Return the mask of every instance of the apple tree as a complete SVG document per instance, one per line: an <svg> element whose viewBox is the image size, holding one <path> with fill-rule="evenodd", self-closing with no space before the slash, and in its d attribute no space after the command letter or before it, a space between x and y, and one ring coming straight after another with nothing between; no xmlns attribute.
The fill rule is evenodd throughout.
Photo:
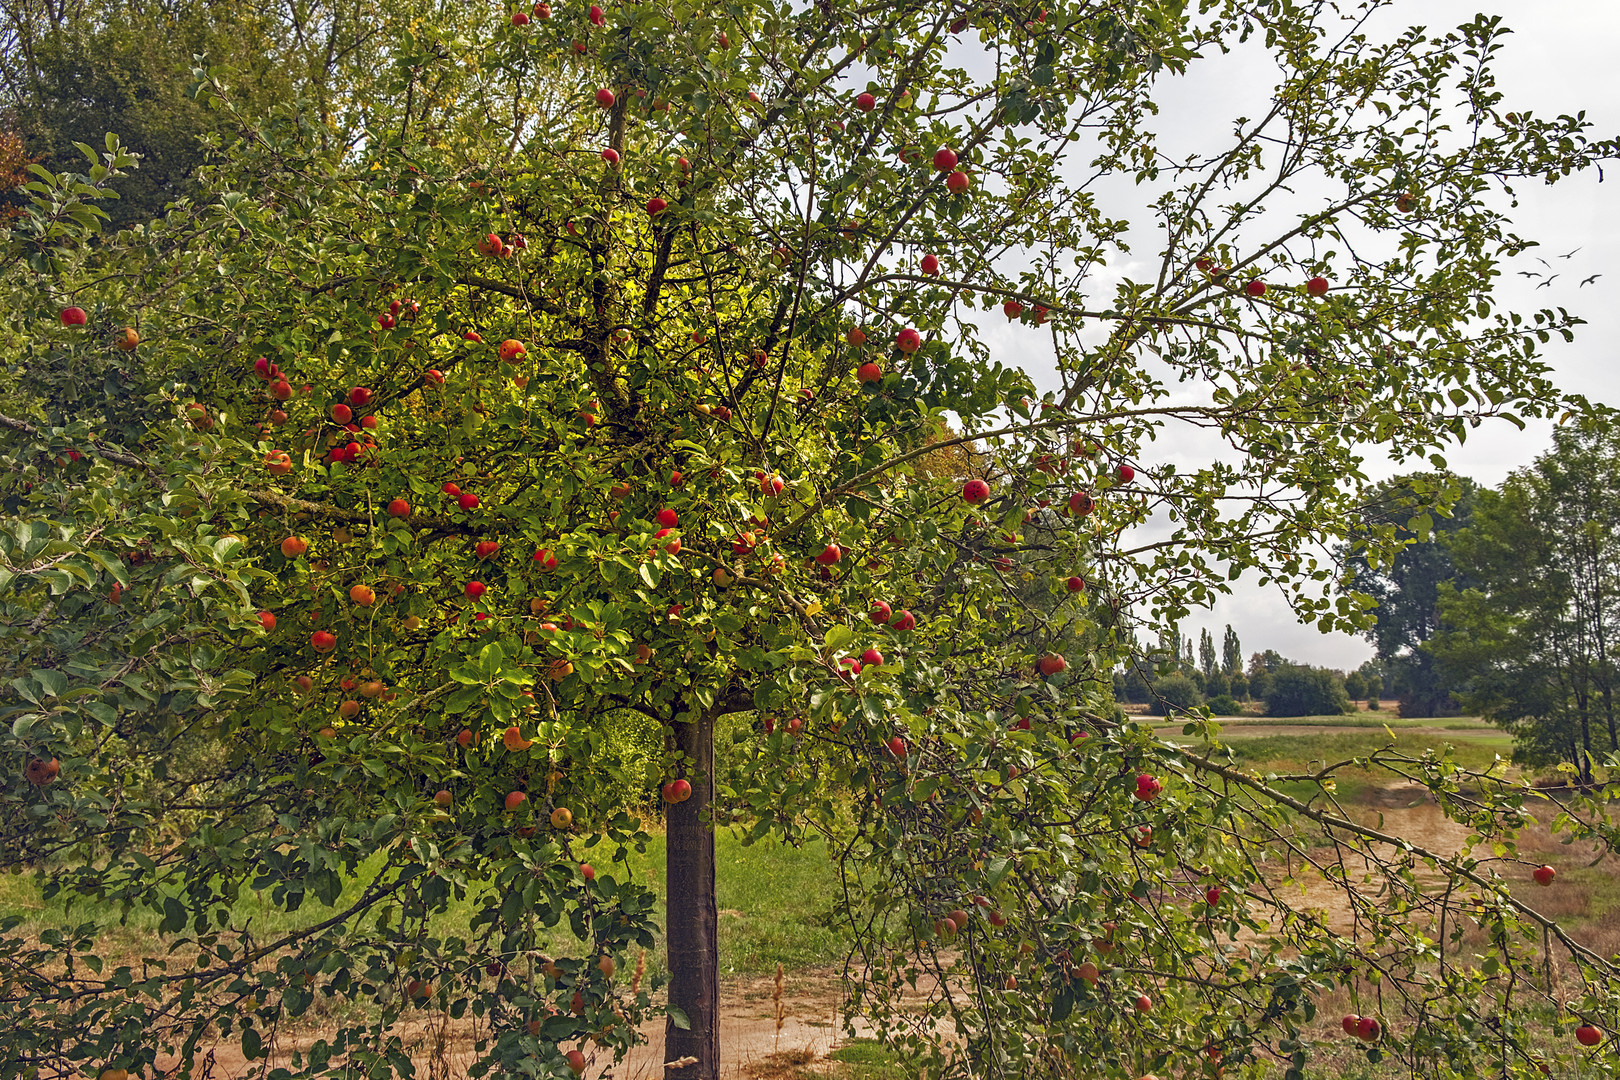
<svg viewBox="0 0 1620 1080"><path fill-rule="evenodd" d="M670 1077L719 1075L714 828L738 827L753 839L825 837L847 886L852 1008L941 1074L1061 1076L1308 1066L1324 995L1349 994L1360 1051L1436 1075L1536 1075L1549 1040L1616 1028L1616 969L1510 889L1530 792L1495 773L1389 750L1293 778L1242 769L1203 715L1170 743L1115 708L1110 679L1143 624L1180 618L1248 570L1284 586L1304 620L1353 629L1367 614L1314 551L1358 531L1363 445L1432 461L1478 426L1583 408L1550 384L1538 347L1579 324L1569 313L1505 311L1494 288L1504 262L1527 248L1502 208L1517 183L1555 181L1614 155L1577 117L1506 112L1490 72L1505 28L1484 17L1448 33L1374 32L1381 5L1113 3L817 5L534 4L493 27L431 17L388 27L394 81L376 89L366 138L339 146L301 102L258 117L237 112L225 72L199 72L198 96L234 135L202 177L208 196L144 227L104 236L98 200L130 162L112 137L79 174L36 173L29 208L7 235L0 616L7 685L0 739L0 861L36 873L46 894L159 918L160 935L139 964L108 965L90 918L72 934L0 921L0 1076L194 1067L222 1041L277 1075L410 1073L423 1018L467 1026L479 1074L569 1076L621 1055L648 1017L664 1016ZM1269 104L1212 157L1167 148L1156 93L1223 49L1246 49L1276 72ZM1334 774L1352 766L1420 782L1472 835L1463 851L1432 850L1385 832L1335 803ZM626 869L651 798L668 834L667 917ZM607 730L628 714L661 733L655 768L640 772L611 750ZM717 782L714 727L735 712L752 716L747 770ZM1213 432L1224 451L1191 470L1155 455L1156 439ZM1614 841L1596 800L1570 806L1558 824L1584 843ZM1353 537L1376 560L1404 542L1382 525ZM664 932L667 985L635 960ZM1306 881L1336 897L1337 915L1299 893Z"/></svg>

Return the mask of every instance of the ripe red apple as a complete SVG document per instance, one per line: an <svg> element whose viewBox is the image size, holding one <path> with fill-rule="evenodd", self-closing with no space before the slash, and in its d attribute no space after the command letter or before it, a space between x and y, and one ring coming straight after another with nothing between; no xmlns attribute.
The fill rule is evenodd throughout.
<svg viewBox="0 0 1620 1080"><path fill-rule="evenodd" d="M948 148L940 148L933 156L932 162L935 171L948 173L955 169L959 158L954 151Z"/></svg>
<svg viewBox="0 0 1620 1080"><path fill-rule="evenodd" d="M979 505L986 501L990 495L989 485L981 479L974 479L967 482L962 489L962 498L971 505Z"/></svg>
<svg viewBox="0 0 1620 1080"><path fill-rule="evenodd" d="M932 276L937 275L940 271L940 266L938 258L934 255L930 253L924 255L920 262L920 267L923 273Z"/></svg>
<svg viewBox="0 0 1620 1080"><path fill-rule="evenodd" d="M511 18L512 25L519 27L529 24L529 15L521 10L513 14Z"/></svg>
<svg viewBox="0 0 1620 1080"><path fill-rule="evenodd" d="M1162 783L1150 774L1143 773L1136 777L1136 785L1133 794L1136 799L1144 802L1153 800L1162 790Z"/></svg>
<svg viewBox="0 0 1620 1080"><path fill-rule="evenodd" d="M892 610L889 604L883 601L875 601L870 612L870 618L873 623L881 625L887 623L892 615Z"/></svg>
<svg viewBox="0 0 1620 1080"><path fill-rule="evenodd" d="M969 190L971 183L969 176L964 172L959 170L949 173L946 182L947 189L953 193L959 194Z"/></svg>
<svg viewBox="0 0 1620 1080"><path fill-rule="evenodd" d="M1537 885L1545 887L1551 885L1556 875L1555 869L1547 864L1534 869L1532 877Z"/></svg>
<svg viewBox="0 0 1620 1080"><path fill-rule="evenodd" d="M1361 1040L1369 1042L1374 1041L1378 1038L1381 1030L1379 1023L1375 1018L1364 1016L1359 1019L1356 1030L1356 1037Z"/></svg>
<svg viewBox="0 0 1620 1080"><path fill-rule="evenodd" d="M604 87L595 92L595 101L598 107L606 109L613 107L616 102L616 96L612 90Z"/></svg>
<svg viewBox="0 0 1620 1080"><path fill-rule="evenodd" d="M849 344L856 347L864 346L867 340L867 336L862 328L858 327L853 327L846 333L846 339Z"/></svg>
<svg viewBox="0 0 1620 1080"><path fill-rule="evenodd" d="M332 406L330 410L331 419L336 423L345 425L351 422L353 418L353 413L348 405L341 403L337 403Z"/></svg>
<svg viewBox="0 0 1620 1080"><path fill-rule="evenodd" d="M348 396L348 404L355 407L364 407L372 400L373 392L364 386L358 386L351 389Z"/></svg>
<svg viewBox="0 0 1620 1080"><path fill-rule="evenodd" d="M512 791L505 796L504 803L505 809L510 812L515 810L528 800L525 793L521 791Z"/></svg>
<svg viewBox="0 0 1620 1080"><path fill-rule="evenodd" d="M470 510L475 508L479 505L480 501L477 495L469 493L460 493L457 498L458 506L463 510Z"/></svg>
<svg viewBox="0 0 1620 1080"><path fill-rule="evenodd" d="M1118 480L1122 484L1128 484L1132 482L1136 474L1134 468L1129 465L1120 465L1117 471Z"/></svg>
<svg viewBox="0 0 1620 1080"><path fill-rule="evenodd" d="M1150 997L1145 994L1137 996L1135 1003L1135 1007L1138 1012L1146 1013L1151 1011L1153 1003Z"/></svg>
<svg viewBox="0 0 1620 1080"><path fill-rule="evenodd" d="M867 362L860 365L856 373L857 381L864 384L879 382L883 376L882 368L874 362Z"/></svg>
<svg viewBox="0 0 1620 1080"><path fill-rule="evenodd" d="M681 778L672 781L667 785L668 791L665 799L672 803L682 803L692 796L692 787L687 779Z"/></svg>
<svg viewBox="0 0 1620 1080"><path fill-rule="evenodd" d="M884 659L881 653L875 648L868 648L862 654L860 661L863 666L874 667L878 667L883 665Z"/></svg>
<svg viewBox="0 0 1620 1080"><path fill-rule="evenodd" d="M486 559L492 556L499 550L500 545L497 541L479 541L475 546L475 557L481 560Z"/></svg>
<svg viewBox="0 0 1620 1080"><path fill-rule="evenodd" d="M473 740L473 733L468 729L463 729L457 734L456 741L460 747L465 748L469 747Z"/></svg>
<svg viewBox="0 0 1620 1080"><path fill-rule="evenodd" d="M1019 318L1023 310L1022 304L1015 300L1007 300L1003 306L1003 311L1006 317L1010 320Z"/></svg>
<svg viewBox="0 0 1620 1080"><path fill-rule="evenodd" d="M359 701L351 699L342 702L338 707L337 711L340 718L347 720L354 719L359 713L361 709L361 705Z"/></svg>
<svg viewBox="0 0 1620 1080"><path fill-rule="evenodd" d="M891 629L904 632L914 630L916 623L915 618L909 610L902 610L890 623Z"/></svg>
<svg viewBox="0 0 1620 1080"><path fill-rule="evenodd" d="M664 528L657 531L654 535L654 539L660 541L669 539L669 543L665 544L665 550L672 555L678 554L681 549L681 541L679 537L671 537L672 530L668 528Z"/></svg>
<svg viewBox="0 0 1620 1080"><path fill-rule="evenodd" d="M284 557L291 559L303 555L308 549L307 541L295 536L289 536L280 543L280 550Z"/></svg>
<svg viewBox="0 0 1620 1080"><path fill-rule="evenodd" d="M900 331L897 335L895 345L898 350L907 354L915 353L920 348L922 341L920 334L915 329L907 328Z"/></svg>
<svg viewBox="0 0 1620 1080"><path fill-rule="evenodd" d="M616 164L620 161L620 156L617 150L611 147L607 147L602 150L600 155L605 162L611 166Z"/></svg>
<svg viewBox="0 0 1620 1080"><path fill-rule="evenodd" d="M907 746L903 738L896 736L890 739L887 744L887 748L892 755L896 758L903 759L907 756Z"/></svg>
<svg viewBox="0 0 1620 1080"><path fill-rule="evenodd" d="M1094 988L1100 979L1100 971L1094 963L1086 961L1076 967L1075 974Z"/></svg>
<svg viewBox="0 0 1620 1080"><path fill-rule="evenodd" d="M1036 666L1041 675L1049 677L1066 670L1067 664L1066 660L1062 655L1050 653L1041 657Z"/></svg>
<svg viewBox="0 0 1620 1080"><path fill-rule="evenodd" d="M321 653L329 652L336 648L336 637L328 631L315 631L311 637L311 645L314 650Z"/></svg>
<svg viewBox="0 0 1620 1080"><path fill-rule="evenodd" d="M672 528L678 525L678 516L675 510L668 508L663 508L656 514L655 519L660 526L666 528Z"/></svg>
<svg viewBox="0 0 1620 1080"><path fill-rule="evenodd" d="M535 17L542 20L549 20L552 16L552 10L549 5L543 2L539 2L534 5L532 12Z"/></svg>
<svg viewBox="0 0 1620 1080"><path fill-rule="evenodd" d="M655 217L662 213L668 206L667 201L659 197L651 197L646 204L646 208L649 215Z"/></svg>
<svg viewBox="0 0 1620 1080"><path fill-rule="evenodd" d="M1252 297L1259 297L1264 295L1267 287L1264 282L1258 279L1250 280L1245 286L1244 290L1246 294Z"/></svg>
<svg viewBox="0 0 1620 1080"><path fill-rule="evenodd" d="M377 316L377 321L380 327L385 330L392 329L396 323L395 317L387 313L382 313Z"/></svg>
<svg viewBox="0 0 1620 1080"><path fill-rule="evenodd" d="M819 565L828 566L835 564L840 561L842 553L841 548L835 543L828 543L820 554L816 556L814 561Z"/></svg>
<svg viewBox="0 0 1620 1080"><path fill-rule="evenodd" d="M114 335L113 344L119 350L127 352L133 351L138 345L141 339L137 331L130 327L124 327Z"/></svg>
<svg viewBox="0 0 1620 1080"><path fill-rule="evenodd" d="M466 583L464 587L464 595L469 599L476 601L480 599L486 592L486 586L481 582L474 580Z"/></svg>
<svg viewBox="0 0 1620 1080"><path fill-rule="evenodd" d="M585 1060L581 1050L575 1049L570 1051L565 1055L569 1067L575 1075L582 1075L585 1068Z"/></svg>
<svg viewBox="0 0 1620 1080"><path fill-rule="evenodd" d="M514 339L508 339L501 342L498 348L498 355L501 360L509 364L515 364L518 360L526 355L526 345Z"/></svg>
<svg viewBox="0 0 1620 1080"><path fill-rule="evenodd" d="M61 310L60 319L63 326L81 326L86 324L87 318L86 312L81 308L74 305Z"/></svg>
<svg viewBox="0 0 1620 1080"><path fill-rule="evenodd" d="M1079 491L1071 494L1067 504L1069 513L1076 517L1083 517L1088 515L1093 511L1095 504L1094 500L1087 492Z"/></svg>
<svg viewBox="0 0 1620 1080"><path fill-rule="evenodd" d="M594 881L596 876L596 872L593 866L589 864L580 864L579 869L582 876L586 881Z"/></svg>
<svg viewBox="0 0 1620 1080"><path fill-rule="evenodd" d="M600 27L605 24L605 16L602 8L597 5L591 5L589 9L589 18L592 25Z"/></svg>
<svg viewBox="0 0 1620 1080"><path fill-rule="evenodd" d="M1595 1046L1603 1041L1603 1035L1600 1029L1593 1025L1585 1024L1576 1028L1575 1035L1578 1042L1584 1046Z"/></svg>
<svg viewBox="0 0 1620 1080"><path fill-rule="evenodd" d="M1361 1018L1358 1014L1347 1014L1342 1018L1341 1025L1345 1033L1350 1035L1354 1035Z"/></svg>
<svg viewBox="0 0 1620 1080"><path fill-rule="evenodd" d="M453 801L451 793L447 790L441 789L434 793L433 799L434 803L441 807L449 807Z"/></svg>
<svg viewBox="0 0 1620 1080"><path fill-rule="evenodd" d="M1078 593L1084 591L1086 586L1084 578L1077 576L1070 576L1065 583L1068 591L1072 593Z"/></svg>
<svg viewBox="0 0 1620 1080"><path fill-rule="evenodd" d="M1324 295L1329 291L1330 285L1326 278L1319 276L1315 276L1308 280L1306 284L1306 290L1309 296L1320 296Z"/></svg>
<svg viewBox="0 0 1620 1080"><path fill-rule="evenodd" d="M349 594L351 601L359 606L366 607L372 605L375 601L375 593L371 588L363 584L358 584L351 587Z"/></svg>
<svg viewBox="0 0 1620 1080"><path fill-rule="evenodd" d="M289 454L285 451L273 451L267 454L264 459L266 471L274 475L286 475L292 471L292 462Z"/></svg>
<svg viewBox="0 0 1620 1080"><path fill-rule="evenodd" d="M387 511L390 516L398 518L403 518L409 516L411 512L410 504L404 498L394 498L388 504Z"/></svg>
<svg viewBox="0 0 1620 1080"><path fill-rule="evenodd" d="M855 105L861 112L866 113L872 111L875 107L876 103L876 99L874 95L868 92L864 92L856 96L855 101Z"/></svg>
<svg viewBox="0 0 1620 1080"><path fill-rule="evenodd" d="M458 486L450 481L441 486L441 492L446 495L452 497L459 497L462 493Z"/></svg>
<svg viewBox="0 0 1620 1080"><path fill-rule="evenodd" d="M257 617L262 628L267 632L275 629L277 622L276 616L272 612L266 611L260 611Z"/></svg>
<svg viewBox="0 0 1620 1080"><path fill-rule="evenodd" d="M293 395L294 391L290 384L284 380L277 380L271 387L272 396L279 401L288 401Z"/></svg>
<svg viewBox="0 0 1620 1080"><path fill-rule="evenodd" d="M1212 907L1218 905L1222 897L1222 889L1218 886L1213 885L1206 889L1204 896L1207 904Z"/></svg>

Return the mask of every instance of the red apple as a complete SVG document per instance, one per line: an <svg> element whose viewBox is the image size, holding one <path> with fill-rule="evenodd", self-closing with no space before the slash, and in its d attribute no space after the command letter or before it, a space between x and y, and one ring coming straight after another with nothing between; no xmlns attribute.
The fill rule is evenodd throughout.
<svg viewBox="0 0 1620 1080"><path fill-rule="evenodd" d="M1150 997L1145 994L1137 996L1135 1003L1135 1007L1138 1012L1146 1013L1151 1011L1153 1003Z"/></svg>
<svg viewBox="0 0 1620 1080"><path fill-rule="evenodd" d="M907 746L904 739L898 736L890 738L887 744L887 748L894 758L904 759L907 755Z"/></svg>
<svg viewBox="0 0 1620 1080"><path fill-rule="evenodd" d="M883 601L875 601L870 612L870 618L873 623L881 625L887 623L892 615L892 610L889 604Z"/></svg>
<svg viewBox="0 0 1620 1080"><path fill-rule="evenodd" d="M481 560L486 559L492 556L499 550L500 546L498 542L485 540L478 542L475 546L475 557Z"/></svg>
<svg viewBox="0 0 1620 1080"><path fill-rule="evenodd" d="M1078 593L1084 591L1086 586L1084 578L1077 576L1070 576L1065 583L1068 591L1072 593Z"/></svg>
<svg viewBox="0 0 1620 1080"><path fill-rule="evenodd" d="M469 747L473 740L473 733L468 729L463 729L457 734L456 741L460 747L465 748Z"/></svg>
<svg viewBox="0 0 1620 1080"><path fill-rule="evenodd" d="M448 482L441 486L441 492L446 495L452 497L459 497L462 493L458 486L452 482Z"/></svg>
<svg viewBox="0 0 1620 1080"><path fill-rule="evenodd" d="M864 113L872 111L875 107L876 103L876 99L874 95L868 92L864 92L856 96L855 101L855 105L860 111Z"/></svg>
<svg viewBox="0 0 1620 1080"><path fill-rule="evenodd" d="M332 406L330 410L330 416L333 421L338 424L346 424L350 423L353 417L352 411L348 405L341 403L337 403Z"/></svg>
<svg viewBox="0 0 1620 1080"><path fill-rule="evenodd" d="M465 596L469 599L475 601L479 600L486 592L486 586L481 582L474 580L466 583L463 590Z"/></svg>
<svg viewBox="0 0 1620 1080"><path fill-rule="evenodd" d="M280 549L283 556L290 559L298 557L304 554L308 548L307 542L297 536L289 536L281 542Z"/></svg>
<svg viewBox="0 0 1620 1080"><path fill-rule="evenodd" d="M1358 1014L1347 1014L1342 1018L1341 1025L1344 1032L1350 1035L1354 1035L1361 1018Z"/></svg>
<svg viewBox="0 0 1620 1080"><path fill-rule="evenodd" d="M577 1049L570 1051L565 1055L569 1068L576 1076L582 1074L585 1068L585 1060L581 1051Z"/></svg>
<svg viewBox="0 0 1620 1080"><path fill-rule="evenodd" d="M678 525L678 513L674 510L669 508L665 508L658 511L655 517L655 519L659 526L666 528L672 528Z"/></svg>
<svg viewBox="0 0 1620 1080"><path fill-rule="evenodd" d="M920 267L923 273L931 276L938 275L940 271L940 266L938 258L934 255L930 253L924 255L920 262Z"/></svg>
<svg viewBox="0 0 1620 1080"><path fill-rule="evenodd" d="M411 512L411 506L404 498L395 498L390 501L387 508L388 514L393 517L400 518L408 517Z"/></svg>
<svg viewBox="0 0 1620 1080"><path fill-rule="evenodd" d="M662 213L668 206L667 201L658 197L653 197L648 200L646 204L646 208L649 215L655 217Z"/></svg>
<svg viewBox="0 0 1620 1080"><path fill-rule="evenodd" d="M814 560L818 565L829 566L835 564L840 561L842 553L841 548L835 543L828 543L820 554L816 555Z"/></svg>
<svg viewBox="0 0 1620 1080"><path fill-rule="evenodd" d="M86 312L81 308L74 305L61 310L60 319L63 326L81 326L86 324L87 318Z"/></svg>
<svg viewBox="0 0 1620 1080"><path fill-rule="evenodd" d="M658 541L670 540L665 546L665 550L672 555L678 554L681 549L681 541L679 537L671 537L672 530L668 528L664 528L657 531L654 535L654 539Z"/></svg>
<svg viewBox="0 0 1620 1080"><path fill-rule="evenodd" d="M950 192L959 194L968 191L971 185L970 179L965 172L958 170L949 174L946 181L947 188Z"/></svg>
<svg viewBox="0 0 1620 1080"><path fill-rule="evenodd" d="M991 492L988 484L979 478L967 482L962 489L962 498L970 504L975 505L983 504L989 497Z"/></svg>
<svg viewBox="0 0 1620 1080"><path fill-rule="evenodd" d="M449 807L453 800L451 793L447 790L441 789L436 791L433 797L434 803L441 807Z"/></svg>
<svg viewBox="0 0 1620 1080"><path fill-rule="evenodd" d="M311 637L311 646L315 651L323 653L332 651L336 646L336 637L328 631L315 631Z"/></svg>
<svg viewBox="0 0 1620 1080"><path fill-rule="evenodd" d="M507 811L514 811L528 800L525 793L520 791L512 791L505 796L504 802L504 806Z"/></svg>
<svg viewBox="0 0 1620 1080"><path fill-rule="evenodd" d="M600 27L605 24L605 16L602 8L597 5L591 5L589 9L589 18L592 25Z"/></svg>
<svg viewBox="0 0 1620 1080"><path fill-rule="evenodd" d="M909 610L902 610L890 623L891 629L904 632L914 630L916 623L915 618Z"/></svg>
<svg viewBox="0 0 1620 1080"><path fill-rule="evenodd" d="M594 881L596 874L594 867L589 864L580 864L579 870L585 881Z"/></svg>
<svg viewBox="0 0 1620 1080"><path fill-rule="evenodd" d="M348 402L351 406L364 407L372 400L373 392L364 386L358 386L351 389L348 396Z"/></svg>
<svg viewBox="0 0 1620 1080"><path fill-rule="evenodd" d="M1006 317L1010 320L1019 318L1023 310L1022 304L1016 300L1007 300L1003 306L1003 311Z"/></svg>
<svg viewBox="0 0 1620 1080"><path fill-rule="evenodd" d="M1330 285L1326 278L1319 276L1315 276L1308 280L1306 284L1306 290L1309 296L1320 296L1324 295L1329 291Z"/></svg>
<svg viewBox="0 0 1620 1080"><path fill-rule="evenodd" d="M1600 1029L1593 1025L1585 1024L1576 1028L1575 1035L1578 1042L1584 1046L1595 1046L1603 1041L1603 1035Z"/></svg>
<svg viewBox="0 0 1620 1080"><path fill-rule="evenodd" d="M1066 671L1067 664L1066 660L1062 655L1049 653L1041 657L1037 665L1040 674L1047 677Z"/></svg>
<svg viewBox="0 0 1620 1080"><path fill-rule="evenodd" d="M1206 889L1204 896L1207 904L1212 907L1218 905L1222 897L1222 889L1218 886L1213 885Z"/></svg>
<svg viewBox="0 0 1620 1080"><path fill-rule="evenodd" d="M948 148L940 148L933 156L932 162L935 171L948 173L955 169L958 162L958 158L955 152Z"/></svg>
<svg viewBox="0 0 1620 1080"><path fill-rule="evenodd" d="M617 150L611 147L607 147L602 150L600 155L604 161L610 165L615 165L620 161L620 156Z"/></svg>
<svg viewBox="0 0 1620 1080"><path fill-rule="evenodd" d="M501 342L498 348L499 359L508 364L514 364L526 355L526 345L514 339L508 339Z"/></svg>
<svg viewBox="0 0 1620 1080"><path fill-rule="evenodd" d="M1379 1023L1375 1018L1364 1016L1359 1019L1355 1033L1358 1039L1369 1042L1374 1041L1378 1038L1381 1030Z"/></svg>
<svg viewBox="0 0 1620 1080"><path fill-rule="evenodd" d="M895 346L899 351L909 354L915 353L920 348L922 341L920 334L915 329L907 328L899 332L896 338Z"/></svg>
<svg viewBox="0 0 1620 1080"><path fill-rule="evenodd" d="M1249 281L1245 286L1244 290L1246 294L1252 297L1259 297L1264 295L1266 291L1266 286L1264 282L1258 279Z"/></svg>
<svg viewBox="0 0 1620 1080"><path fill-rule="evenodd" d="M860 659L863 666L878 667L883 665L884 659L881 653L876 648L868 648L863 653Z"/></svg>
<svg viewBox="0 0 1620 1080"><path fill-rule="evenodd" d="M1162 783L1150 774L1143 773L1137 776L1134 797L1140 801L1152 801L1162 790Z"/></svg>
<svg viewBox="0 0 1620 1080"><path fill-rule="evenodd" d="M856 347L864 346L867 340L867 336L862 328L858 327L853 327L846 333L846 339L849 344Z"/></svg>
<svg viewBox="0 0 1620 1080"><path fill-rule="evenodd" d="M856 373L857 381L864 384L879 382L883 376L882 368L874 362L866 362L859 366Z"/></svg>
<svg viewBox="0 0 1620 1080"><path fill-rule="evenodd" d="M470 510L475 508L479 505L480 501L477 495L469 493L460 493L457 498L458 506L463 510Z"/></svg>
<svg viewBox="0 0 1620 1080"><path fill-rule="evenodd" d="M519 27L529 24L529 15L521 10L513 14L511 18L512 25Z"/></svg>
<svg viewBox="0 0 1620 1080"><path fill-rule="evenodd" d="M1082 491L1072 493L1067 504L1069 513L1073 516L1082 517L1089 515L1093 511L1095 504L1093 499L1087 492Z"/></svg>
<svg viewBox="0 0 1620 1080"><path fill-rule="evenodd" d="M273 475L285 475L291 472L293 466L290 456L286 451L273 451L265 455L265 470Z"/></svg>
<svg viewBox="0 0 1620 1080"><path fill-rule="evenodd" d="M598 107L606 109L613 107L616 102L616 96L612 90L604 87L595 92L595 101Z"/></svg>
<svg viewBox="0 0 1620 1080"><path fill-rule="evenodd" d="M272 612L266 611L260 611L257 617L262 628L267 631L272 631L275 629L277 622L276 616Z"/></svg>
<svg viewBox="0 0 1620 1080"><path fill-rule="evenodd" d="M1129 465L1120 465L1117 471L1118 480L1122 484L1128 484L1132 482L1136 474L1134 468Z"/></svg>
<svg viewBox="0 0 1620 1080"><path fill-rule="evenodd" d="M1545 887L1551 885L1556 875L1555 869L1548 865L1543 865L1534 869L1532 877L1537 885Z"/></svg>

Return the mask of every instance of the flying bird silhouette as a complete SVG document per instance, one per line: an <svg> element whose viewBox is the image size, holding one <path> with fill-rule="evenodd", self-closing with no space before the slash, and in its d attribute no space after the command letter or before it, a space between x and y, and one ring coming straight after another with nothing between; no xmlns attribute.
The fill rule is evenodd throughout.
<svg viewBox="0 0 1620 1080"><path fill-rule="evenodd" d="M1604 275L1600 273L1589 276L1581 282L1579 286L1583 287L1594 282Z"/></svg>

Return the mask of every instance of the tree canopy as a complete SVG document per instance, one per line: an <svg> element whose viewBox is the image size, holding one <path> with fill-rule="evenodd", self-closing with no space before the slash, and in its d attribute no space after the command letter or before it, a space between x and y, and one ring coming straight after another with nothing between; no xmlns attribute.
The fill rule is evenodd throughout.
<svg viewBox="0 0 1620 1080"><path fill-rule="evenodd" d="M1110 681L1140 619L1174 623L1246 569L1285 586L1303 618L1333 629L1362 627L1368 598L1339 595L1307 543L1354 537L1392 556L1397 539L1358 520L1363 445L1432 460L1478 425L1581 409L1549 382L1538 344L1578 325L1568 312L1503 310L1494 289L1502 260L1528 248L1495 200L1521 181L1552 182L1614 156L1579 117L1506 113L1490 69L1506 28L1484 16L1448 33L1368 38L1334 8L1166 1L1055 7L539 5L495 26L451 14L386 22L387 62L352 105L353 139L316 91L261 111L237 103L227 72L199 72L200 99L226 134L185 210L109 236L98 202L136 164L112 137L77 172L37 170L26 211L7 233L0 603L9 696L0 707L0 863L36 872L48 891L162 913L161 937L141 971L105 971L83 934L31 941L0 921L0 1075L143 1066L223 1037L258 1062L321 1000L363 1004L285 1066L295 1076L413 1071L403 1034L421 1009L471 1025L477 1074L567 1075L625 1050L643 1018L665 1012L671 1077L718 1075L713 828L733 824L758 841L826 836L848 887L851 1007L935 1073L1094 1075L1275 1060L1298 1080L1309 1058L1300 1028L1335 987L1375 1020L1365 1050L1431 1075L1534 1074L1542 1029L1609 1021L1618 972L1504 887L1496 860L1406 846L1333 810L1324 773L1308 798L1237 767L1208 720L1187 716L1191 747L1167 743L1115 711ZM1275 99L1212 158L1161 149L1156 91L1207 53L1254 39L1277 69ZM1446 760L1384 752L1365 764L1416 777L1492 843L1522 822L1527 791ZM654 939L652 894L623 865L647 841L639 795L657 791L669 834L668 986L615 974ZM1371 886L1334 878L1358 913L1354 930L1330 929L1284 886L1316 872L1323 850L1366 861ZM1177 427L1218 430L1235 457L1188 470L1156 460L1152 442ZM1052 350L1055 390L991 354L986 318ZM753 769L717 784L712 732L731 713L754 717ZM606 718L628 712L657 727L663 752L644 769L605 747ZM267 941L235 914L248 889L314 919ZM1130 253L1131 207L1110 205L1101 177L1131 177L1160 250ZM1489 937L1437 966L1434 944L1467 918ZM1596 806L1571 807L1570 829L1604 837ZM471 926L447 927L450 901L470 898ZM1550 948L1573 974L1546 985Z"/></svg>

